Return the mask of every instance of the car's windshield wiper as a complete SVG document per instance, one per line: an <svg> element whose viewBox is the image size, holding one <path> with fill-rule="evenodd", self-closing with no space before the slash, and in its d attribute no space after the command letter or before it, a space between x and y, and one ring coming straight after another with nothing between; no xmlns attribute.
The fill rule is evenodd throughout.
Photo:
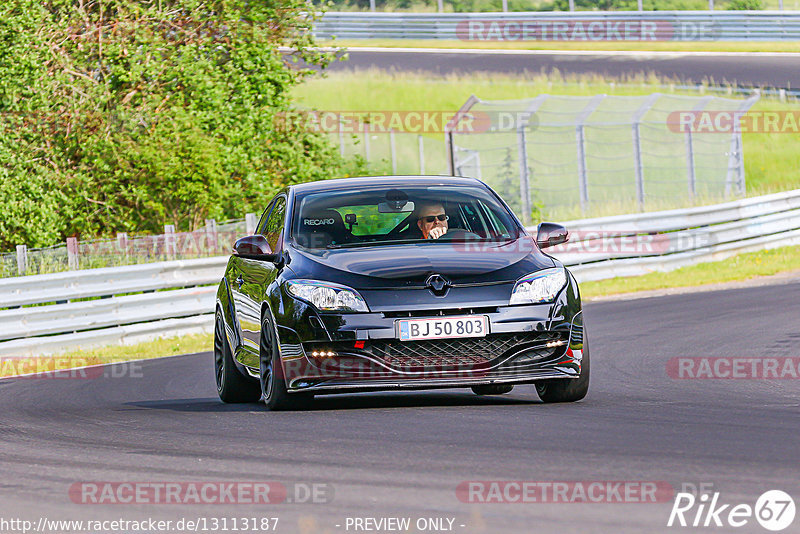
<svg viewBox="0 0 800 534"><path fill-rule="evenodd" d="M376 245L396 245L422 243L428 244L457 243L461 244L476 243L504 243L514 241L514 238L508 237L498 237L494 238L485 238L462 240L453 240L449 239L441 240L428 240L420 238L409 239L370 241L338 244L329 244L324 248L331 249L351 248L366 247Z"/></svg>
<svg viewBox="0 0 800 534"><path fill-rule="evenodd" d="M396 244L407 244L423 242L428 242L429 240L418 238L413 239L391 240L356 242L340 244L331 244L326 246L327 249L352 248L359 247L363 247L375 245Z"/></svg>

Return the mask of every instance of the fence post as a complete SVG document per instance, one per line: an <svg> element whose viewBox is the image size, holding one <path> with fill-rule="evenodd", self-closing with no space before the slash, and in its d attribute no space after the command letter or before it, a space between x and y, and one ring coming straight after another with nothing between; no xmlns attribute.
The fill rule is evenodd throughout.
<svg viewBox="0 0 800 534"><path fill-rule="evenodd" d="M73 237L67 237L67 244L68 266L69 270L77 270L79 267L79 259L78 255L79 251L77 238Z"/></svg>
<svg viewBox="0 0 800 534"><path fill-rule="evenodd" d="M636 191L639 210L644 212L645 204L645 195L641 141L640 124L645 114L661 95L660 93L653 93L646 98L644 103L637 109L633 116L632 125L635 172Z"/></svg>
<svg viewBox="0 0 800 534"><path fill-rule="evenodd" d="M420 174L423 175L425 174L425 169L424 146L424 141L422 135L418 135L418 142L419 162Z"/></svg>
<svg viewBox="0 0 800 534"><path fill-rule="evenodd" d="M216 254L218 244L217 227L215 219L206 219L205 221L206 239L209 255Z"/></svg>
<svg viewBox="0 0 800 534"><path fill-rule="evenodd" d="M444 9L443 0L438 0L437 3L438 12L440 13L444 12Z"/></svg>
<svg viewBox="0 0 800 534"><path fill-rule="evenodd" d="M370 141L369 128L369 124L365 122L364 125L365 159L369 164L370 158Z"/></svg>
<svg viewBox="0 0 800 534"><path fill-rule="evenodd" d="M164 232L165 252L167 259L174 259L177 254L175 238L175 229L174 225L164 225Z"/></svg>
<svg viewBox="0 0 800 534"><path fill-rule="evenodd" d="M520 191L522 202L522 217L524 225L530 225L532 210L529 188L529 181L528 164L526 140L525 129L525 123L517 127L518 151L520 178Z"/></svg>
<svg viewBox="0 0 800 534"><path fill-rule="evenodd" d="M508 12L508 0L502 0L502 11L505 12L503 13Z"/></svg>
<svg viewBox="0 0 800 534"><path fill-rule="evenodd" d="M392 169L392 174L397 174L397 161L395 139L395 131L392 129L390 129L389 133L391 161Z"/></svg>
<svg viewBox="0 0 800 534"><path fill-rule="evenodd" d="M635 178L637 202L639 211L644 211L645 195L644 191L643 168L643 164L641 154L641 144L640 127L639 122L634 122L632 126L633 136L634 159L635 171Z"/></svg>
<svg viewBox="0 0 800 534"><path fill-rule="evenodd" d="M573 12L574 10L575 12L575 5L574 0L569 0L569 11Z"/></svg>
<svg viewBox="0 0 800 534"><path fill-rule="evenodd" d="M27 271L28 262L27 253L27 245L17 245L16 247L17 267L17 271L19 276L25 275Z"/></svg>
<svg viewBox="0 0 800 534"><path fill-rule="evenodd" d="M447 154L448 169L450 176L456 176L456 170L458 166L456 159L456 148L454 140L454 131L458 126L461 119L472 107L472 106L481 101L473 93L455 114L451 120L445 126L445 141Z"/></svg>
<svg viewBox="0 0 800 534"><path fill-rule="evenodd" d="M124 259L124 263L127 263L128 249L128 240L127 233L121 232L117 234L117 247L119 252Z"/></svg>
<svg viewBox="0 0 800 534"><path fill-rule="evenodd" d="M256 228L258 221L257 215L254 213L247 213L245 217L246 229L246 235L254 235L256 231Z"/></svg>
<svg viewBox="0 0 800 534"><path fill-rule="evenodd" d="M690 124L686 131L685 139L687 159L687 167L688 187L690 199L694 201L696 194L696 171L692 127ZM693 109L692 112L696 114L703 110L708 103L714 98L709 96L701 99Z"/></svg>
<svg viewBox="0 0 800 534"><path fill-rule="evenodd" d="M341 116L339 116L338 121L338 129L339 147L340 157L344 157L345 153L344 140L344 133L343 129Z"/></svg>
<svg viewBox="0 0 800 534"><path fill-rule="evenodd" d="M688 187L690 200L694 201L696 196L696 179L695 162L692 129L690 125L686 132L685 138L687 158L687 165Z"/></svg>
<svg viewBox="0 0 800 534"><path fill-rule="evenodd" d="M731 193L732 186L736 185L737 193L742 194L746 191L744 167L742 132L740 126L733 129L729 152L728 167L725 184L725 197ZM744 114L760 97L760 93L756 92L754 95L742 102L737 110L738 114Z"/></svg>
<svg viewBox="0 0 800 534"><path fill-rule="evenodd" d="M589 204L588 181L588 171L586 157L585 123L592 114L604 99L606 95L603 94L594 96L583 110L576 120L577 124L576 129L576 140L578 152L579 190L581 211L585 212Z"/></svg>

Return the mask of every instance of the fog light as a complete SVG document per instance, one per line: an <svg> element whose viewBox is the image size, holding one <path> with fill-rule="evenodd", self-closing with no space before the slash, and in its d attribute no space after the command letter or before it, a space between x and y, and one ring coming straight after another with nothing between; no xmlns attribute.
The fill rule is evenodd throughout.
<svg viewBox="0 0 800 534"><path fill-rule="evenodd" d="M316 350L311 353L312 357L318 358L333 357L337 354L333 351L331 351L322 350L318 351Z"/></svg>
<svg viewBox="0 0 800 534"><path fill-rule="evenodd" d="M546 344L547 349L548 348L551 348L563 345L566 343L562 340L558 340L556 341L552 341Z"/></svg>

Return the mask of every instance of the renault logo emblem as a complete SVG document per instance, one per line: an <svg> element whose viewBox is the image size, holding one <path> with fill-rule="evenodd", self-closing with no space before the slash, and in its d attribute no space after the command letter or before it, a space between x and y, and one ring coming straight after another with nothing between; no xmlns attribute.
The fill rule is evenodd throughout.
<svg viewBox="0 0 800 534"><path fill-rule="evenodd" d="M426 281L426 285L435 295L440 296L444 294L451 285L445 278L438 274L432 274Z"/></svg>

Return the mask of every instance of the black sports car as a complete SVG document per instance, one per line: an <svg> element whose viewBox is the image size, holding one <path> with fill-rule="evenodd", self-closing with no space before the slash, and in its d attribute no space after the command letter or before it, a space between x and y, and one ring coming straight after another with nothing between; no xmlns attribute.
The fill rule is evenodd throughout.
<svg viewBox="0 0 800 534"><path fill-rule="evenodd" d="M263 398L270 410L307 406L315 394L355 391L471 387L476 394L509 393L515 384L533 383L544 402L576 401L585 397L589 382L589 356L577 283L567 268L539 250L568 240L565 227L542 222L534 241L501 198L481 181L469 178L392 176L329 180L290 186L279 193L265 210L254 235L238 239L217 293L214 354L217 391L224 402L252 402Z"/></svg>

